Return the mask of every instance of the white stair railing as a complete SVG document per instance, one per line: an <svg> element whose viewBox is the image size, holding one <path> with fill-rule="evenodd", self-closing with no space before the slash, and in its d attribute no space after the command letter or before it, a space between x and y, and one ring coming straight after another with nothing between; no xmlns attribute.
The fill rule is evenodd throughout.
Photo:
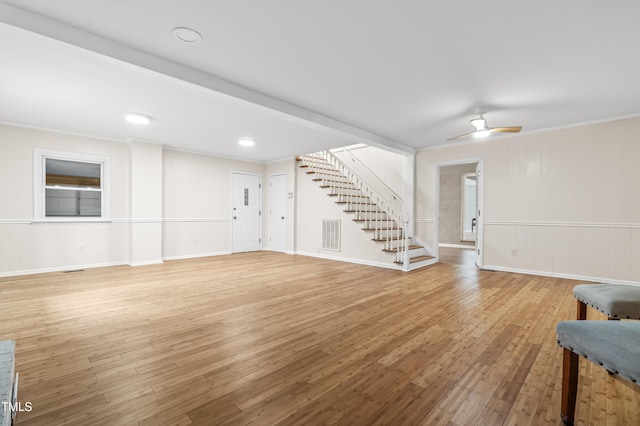
<svg viewBox="0 0 640 426"><path fill-rule="evenodd" d="M382 197L332 153L326 150L300 156L301 163L309 168L315 181L321 182L321 186L330 190L330 194L335 194L339 203L345 205L345 212L354 213L354 220L363 223L363 229L373 231L373 240L383 242L385 251L395 253L395 262L403 265L403 269L408 270L409 262L408 252L410 239L406 231L409 219L408 213L403 214L394 209L391 204Z"/></svg>

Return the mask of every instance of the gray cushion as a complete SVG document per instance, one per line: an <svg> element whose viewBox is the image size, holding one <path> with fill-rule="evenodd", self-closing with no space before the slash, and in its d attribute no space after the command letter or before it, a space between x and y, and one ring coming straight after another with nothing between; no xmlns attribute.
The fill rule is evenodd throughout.
<svg viewBox="0 0 640 426"><path fill-rule="evenodd" d="M640 322L630 321L576 321L564 321L557 324L557 336L559 345L602 366L608 370L618 374L638 384L640 377Z"/></svg>
<svg viewBox="0 0 640 426"><path fill-rule="evenodd" d="M611 318L636 319L640 319L640 286L611 284L585 284L575 286L573 291L576 298L586 304L602 312Z"/></svg>

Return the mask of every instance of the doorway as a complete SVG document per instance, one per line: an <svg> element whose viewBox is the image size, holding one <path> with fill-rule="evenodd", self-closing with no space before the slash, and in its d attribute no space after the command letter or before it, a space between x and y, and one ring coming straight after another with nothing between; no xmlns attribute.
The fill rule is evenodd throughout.
<svg viewBox="0 0 640 426"><path fill-rule="evenodd" d="M281 252L285 252L286 220L286 174L272 174L269 180L269 250Z"/></svg>
<svg viewBox="0 0 640 426"><path fill-rule="evenodd" d="M438 237L437 241L438 251L443 248L467 249L473 256L478 267L482 267L482 218L481 214L482 208L482 160L468 160L437 165L436 171L437 179L437 194L438 210L437 223Z"/></svg>
<svg viewBox="0 0 640 426"><path fill-rule="evenodd" d="M261 176L252 174L232 172L232 192L231 196L232 204L232 225L231 227L232 253L241 252L256 251L260 250L261 242L261 228L260 224L261 212Z"/></svg>

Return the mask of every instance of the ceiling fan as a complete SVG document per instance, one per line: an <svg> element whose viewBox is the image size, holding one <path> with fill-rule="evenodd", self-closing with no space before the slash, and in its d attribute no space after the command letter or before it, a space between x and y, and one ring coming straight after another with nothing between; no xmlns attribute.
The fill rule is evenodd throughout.
<svg viewBox="0 0 640 426"><path fill-rule="evenodd" d="M515 133L520 132L523 126L495 127L488 127L486 120L483 116L483 113L480 113L480 117L470 120L471 124L474 126L475 130L464 134L447 139L447 141L450 141L464 138L472 135L476 138L480 138L487 137L491 133L502 132L511 133Z"/></svg>

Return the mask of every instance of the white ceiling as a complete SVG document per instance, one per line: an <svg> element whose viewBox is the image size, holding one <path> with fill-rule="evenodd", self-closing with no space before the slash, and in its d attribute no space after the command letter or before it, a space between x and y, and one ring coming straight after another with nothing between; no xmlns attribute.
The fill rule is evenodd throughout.
<svg viewBox="0 0 640 426"><path fill-rule="evenodd" d="M489 126L521 125L526 132L640 114L640 2L633 0L606 2L591 0L519 2L503 0L431 2L416 0L262 0L228 1L112 0L4 0L0 10L0 38L0 121L29 125L122 140L132 139L158 142L181 149L260 161L271 161L306 152L356 143L367 143L406 152L443 143L449 137L473 130L468 122L478 107L486 107ZM178 42L170 32L177 26L191 27L203 34L203 42L191 46ZM155 118L145 129L123 122L123 113L136 110ZM253 137L258 143L251 149L236 146L239 137Z"/></svg>

